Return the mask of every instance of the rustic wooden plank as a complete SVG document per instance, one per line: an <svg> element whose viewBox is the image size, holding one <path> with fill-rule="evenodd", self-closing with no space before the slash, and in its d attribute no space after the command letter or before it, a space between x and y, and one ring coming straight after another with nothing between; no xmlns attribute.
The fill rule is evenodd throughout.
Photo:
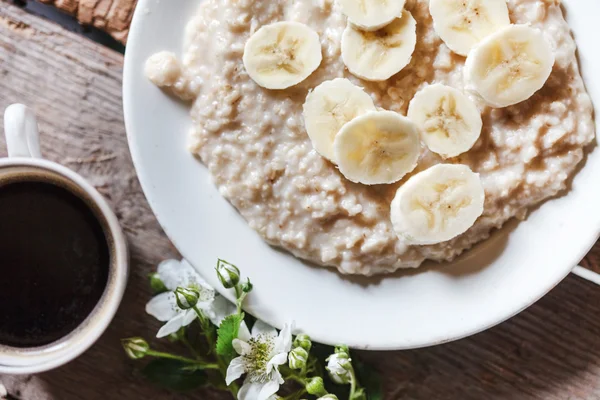
<svg viewBox="0 0 600 400"><path fill-rule="evenodd" d="M582 262L581 265L595 272L600 274L600 242L595 245Z"/></svg>
<svg viewBox="0 0 600 400"><path fill-rule="evenodd" d="M205 390L187 395L172 394L152 387L135 373L135 364L126 359L119 346L119 337L153 332L159 325L142 311L150 295L145 278L159 261L177 254L156 222L141 192L127 149L121 106L122 56L68 32L52 23L30 15L15 7L0 2L0 110L13 102L24 102L33 107L39 115L43 152L50 159L67 165L89 179L110 201L125 229L132 251L132 274L124 302L113 323L101 340L80 358L60 369L35 376L16 377L0 376L0 380L15 398L26 400L185 399L226 399L227 395ZM600 399L600 288L579 278L571 276L537 304L504 324L474 337L434 348L389 353L361 352L358 356L381 372L384 378L387 399L424 400L537 399L551 400ZM598 266L600 251L598 245L585 264ZM6 156L3 139L0 139L0 156Z"/></svg>
<svg viewBox="0 0 600 400"><path fill-rule="evenodd" d="M137 0L37 0L43 3L52 5L63 11L76 17L81 24L93 26L107 32L120 42L126 43L129 27Z"/></svg>

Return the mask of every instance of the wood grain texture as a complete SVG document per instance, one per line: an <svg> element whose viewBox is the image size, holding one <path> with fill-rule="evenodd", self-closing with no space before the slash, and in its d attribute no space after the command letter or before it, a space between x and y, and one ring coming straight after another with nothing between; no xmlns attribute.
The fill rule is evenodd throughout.
<svg viewBox="0 0 600 400"><path fill-rule="evenodd" d="M90 25L105 31L122 43L126 43L129 27L137 0L37 0L43 3L53 5L63 11L76 17L81 24Z"/></svg>
<svg viewBox="0 0 600 400"><path fill-rule="evenodd" d="M136 374L136 363L128 360L120 349L119 338L153 332L158 328L158 323L142 311L150 296L146 276L162 259L178 255L157 224L140 189L127 148L121 105L122 56L66 31L52 23L27 14L15 7L0 2L0 110L13 102L23 102L33 107L39 116L44 155L77 171L91 181L108 199L122 223L131 247L131 277L124 301L114 321L100 340L80 358L57 370L35 376L0 376L0 380L14 398L25 400L187 399L224 400L228 396L208 389L182 396L157 389ZM383 374L385 385L385 399L402 400L460 400L505 399L581 400L600 399L600 288L577 277L570 276L546 297L526 311L497 327L473 337L433 348L399 352L361 352L357 355ZM598 245L584 264L598 267L600 249ZM6 155L3 139L0 138L0 157Z"/></svg>

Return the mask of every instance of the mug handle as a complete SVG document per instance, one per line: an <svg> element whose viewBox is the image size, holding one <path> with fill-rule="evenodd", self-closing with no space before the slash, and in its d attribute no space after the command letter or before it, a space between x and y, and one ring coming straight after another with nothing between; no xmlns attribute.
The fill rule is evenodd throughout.
<svg viewBox="0 0 600 400"><path fill-rule="evenodd" d="M4 127L8 153L9 157L41 158L38 127L35 115L31 109L22 104L12 104L6 110L4 116Z"/></svg>

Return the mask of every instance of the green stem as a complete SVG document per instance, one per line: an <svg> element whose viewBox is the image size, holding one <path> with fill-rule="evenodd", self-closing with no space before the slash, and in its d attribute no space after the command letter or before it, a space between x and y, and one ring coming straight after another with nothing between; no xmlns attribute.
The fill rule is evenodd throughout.
<svg viewBox="0 0 600 400"><path fill-rule="evenodd" d="M193 359L168 353L155 351L153 350L149 350L145 353L149 356L160 358L170 359L180 361L186 363L195 365L204 369L219 369L219 365L212 363L205 363L198 360Z"/></svg>
<svg viewBox="0 0 600 400"><path fill-rule="evenodd" d="M201 311L195 306L193 309L197 315L198 319L202 332L206 338L211 350L215 348L216 343L212 334L211 323Z"/></svg>
<svg viewBox="0 0 600 400"><path fill-rule="evenodd" d="M189 341L185 336L182 336L180 340L187 348L190 352L197 360L201 361L205 361L201 355L198 352L192 345Z"/></svg>
<svg viewBox="0 0 600 400"><path fill-rule="evenodd" d="M235 286L236 298L237 314L241 316L243 302L248 293L242 292L240 284Z"/></svg>
<svg viewBox="0 0 600 400"><path fill-rule="evenodd" d="M227 370L227 365L226 365L224 360L219 356L217 356L219 368L224 381L226 380ZM238 384L234 382L232 382L228 387L229 390L233 396L233 397L237 399L237 395L240 389Z"/></svg>
<svg viewBox="0 0 600 400"><path fill-rule="evenodd" d="M306 389L302 389L283 398L283 400L295 400L300 399L303 395L307 393Z"/></svg>
<svg viewBox="0 0 600 400"><path fill-rule="evenodd" d="M304 386L306 385L306 380L296 375L292 375L288 376L288 379L292 380Z"/></svg>
<svg viewBox="0 0 600 400"><path fill-rule="evenodd" d="M198 316L202 331L211 350L216 348L216 341L212 334L211 323L197 307L193 307L194 310ZM218 354L214 354L217 360L217 368L220 372L224 381L226 380L227 372L227 366L225 362ZM228 387L229 390L234 397L237 398L237 394L239 390L239 386L233 381Z"/></svg>
<svg viewBox="0 0 600 400"><path fill-rule="evenodd" d="M355 372L353 366L350 371L351 373L351 383L350 381L351 386L349 399L354 399L355 391L356 393L357 384L358 384Z"/></svg>

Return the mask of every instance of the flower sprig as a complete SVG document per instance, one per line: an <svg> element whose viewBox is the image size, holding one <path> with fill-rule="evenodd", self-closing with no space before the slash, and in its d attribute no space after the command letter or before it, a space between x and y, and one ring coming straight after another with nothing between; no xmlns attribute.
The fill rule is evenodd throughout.
<svg viewBox="0 0 600 400"><path fill-rule="evenodd" d="M142 370L143 374L154 382L173 390L188 390L207 385L229 391L233 397L242 400L281 400L320 399L377 400L381 398L378 379L372 374L365 375L366 388L360 385L358 374L347 346L340 345L334 348L314 343L307 334L292 335L294 323L287 323L280 332L271 326L243 313L243 303L254 287L248 278L242 282L240 268L219 258L215 270L221 284L235 295L235 304L217 294L188 262L169 260L160 264L156 273L150 275L150 286L157 295L146 305L146 312L164 323L157 335L182 344L190 354L185 356L157 350L141 337L123 339L122 344L127 355L133 359L153 358ZM195 321L199 321L196 327L190 325Z"/></svg>

